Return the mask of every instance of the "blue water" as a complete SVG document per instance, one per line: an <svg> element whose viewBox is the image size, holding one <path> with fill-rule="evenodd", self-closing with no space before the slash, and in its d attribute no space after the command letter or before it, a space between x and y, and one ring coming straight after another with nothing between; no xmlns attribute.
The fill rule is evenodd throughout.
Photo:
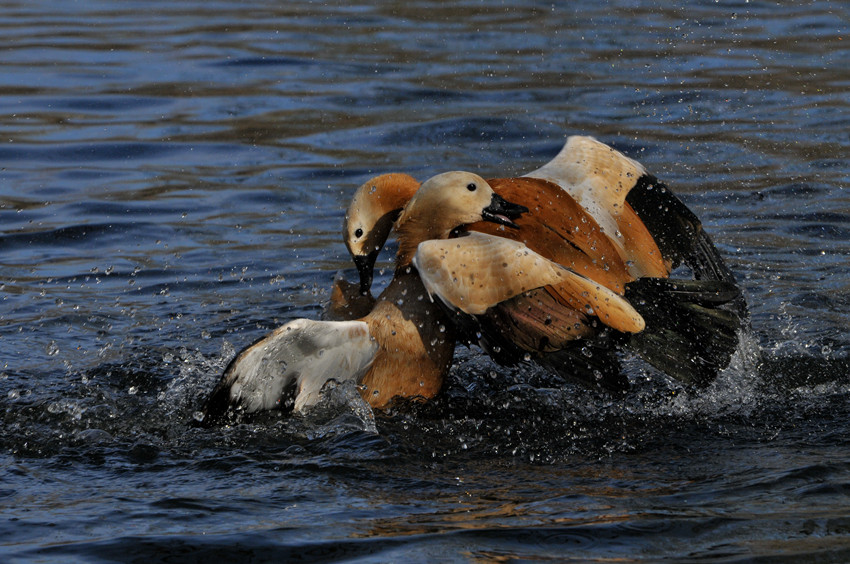
<svg viewBox="0 0 850 564"><path fill-rule="evenodd" d="M844 562L850 559L850 196L850 87L847 3L700 2L683 5L629 1L552 3L443 2L369 3L205 2L4 2L0 21L0 560L6 562L202 561L219 560L396 561L611 560ZM571 386L535 368L500 369L475 350L460 349L444 394L430 405L406 405L374 414L348 389L335 389L320 410L306 417L269 416L240 427L197 429L188 424L234 352L289 318L318 316L336 271L350 268L340 233L343 210L354 189L373 174L401 170L422 178L454 168L505 177L531 170L554 156L568 134L590 134L636 158L673 188L701 218L745 287L753 317L733 366L706 393L692 394L637 362L627 364L635 392L617 402ZM389 251L379 265L378 288L392 275Z"/></svg>

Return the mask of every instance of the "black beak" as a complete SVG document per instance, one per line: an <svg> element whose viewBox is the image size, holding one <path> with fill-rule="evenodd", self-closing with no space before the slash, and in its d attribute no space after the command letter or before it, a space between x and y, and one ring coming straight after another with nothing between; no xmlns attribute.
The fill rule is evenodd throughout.
<svg viewBox="0 0 850 564"><path fill-rule="evenodd" d="M482 211L482 219L491 222L516 228L519 227L511 220L519 218L521 214L529 211L527 207L509 202L497 194L493 192L490 205Z"/></svg>
<svg viewBox="0 0 850 564"><path fill-rule="evenodd" d="M355 255L353 258L354 262L360 277L360 291L361 295L368 295L371 290L371 286L373 278L374 267L379 251L375 250L366 255Z"/></svg>

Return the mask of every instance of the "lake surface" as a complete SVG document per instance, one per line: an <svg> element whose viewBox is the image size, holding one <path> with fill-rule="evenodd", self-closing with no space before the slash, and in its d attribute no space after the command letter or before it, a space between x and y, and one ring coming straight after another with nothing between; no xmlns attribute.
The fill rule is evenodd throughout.
<svg viewBox="0 0 850 564"><path fill-rule="evenodd" d="M206 561L506 561L850 561L850 75L850 6L840 2L703 1L685 6L631 1L552 3L442 2L96 2L1 2L0 41L0 560L5 562ZM444 394L434 403L373 413L341 387L312 416L291 418L273 415L236 427L201 429L190 426L193 415L236 351L288 319L319 316L336 271L351 268L340 235L343 211L355 188L374 174L400 170L420 177L461 168L489 176L521 175L553 157L569 134L589 134L631 155L664 181L699 215L746 289L753 321L733 365L704 394L691 393L642 365L628 365L635 393L616 401L573 387L533 367L499 368L476 350L460 349ZM392 275L389 251L376 278L378 290Z"/></svg>

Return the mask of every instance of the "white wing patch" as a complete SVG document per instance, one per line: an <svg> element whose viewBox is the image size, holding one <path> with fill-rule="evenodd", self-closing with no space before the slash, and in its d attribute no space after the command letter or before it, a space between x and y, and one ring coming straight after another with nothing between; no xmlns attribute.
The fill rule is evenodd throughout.
<svg viewBox="0 0 850 564"><path fill-rule="evenodd" d="M225 384L230 386L230 403L248 413L276 408L284 391L294 380L296 387L295 412L317 402L320 390L328 380L359 380L371 365L378 347L370 336L367 324L360 321L334 322L299 319L280 327L258 342L243 350L230 366L224 376Z"/></svg>
<svg viewBox="0 0 850 564"><path fill-rule="evenodd" d="M591 137L579 136L570 136L562 149L552 160L543 166L524 176L543 179L559 185L566 191L595 219L609 239L622 248L622 241L617 236L617 218L624 210L626 196L642 175L646 174L644 167L639 163Z"/></svg>
<svg viewBox="0 0 850 564"><path fill-rule="evenodd" d="M469 314L478 315L485 313L488 308L523 292L549 284L556 284L562 280L564 269L536 253L521 243L477 232L471 232L464 236L453 239L425 241L419 245L413 262L430 296L436 295L452 309L459 309Z"/></svg>
<svg viewBox="0 0 850 564"><path fill-rule="evenodd" d="M590 311L608 325L622 331L637 332L645 328L644 320L627 300L605 287L541 256L522 243L486 234L473 232L454 239L425 241L419 245L413 262L429 295L438 297L449 307L473 315L483 315L490 307L527 291L546 286L553 286L571 298L576 308Z"/></svg>

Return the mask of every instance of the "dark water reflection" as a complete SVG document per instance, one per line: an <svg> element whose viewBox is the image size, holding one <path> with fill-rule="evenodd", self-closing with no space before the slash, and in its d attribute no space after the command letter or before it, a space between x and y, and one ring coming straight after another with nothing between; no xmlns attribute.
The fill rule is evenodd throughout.
<svg viewBox="0 0 850 564"><path fill-rule="evenodd" d="M0 559L62 561L186 559L427 560L565 559L846 561L850 544L848 429L850 200L848 196L848 8L840 3L701 2L686 6L641 2L499 4L420 2L365 4L185 2L3 2L0 25L0 415L2 419ZM242 427L204 431L187 427L195 409L235 350L286 319L317 316L335 271L349 267L339 235L343 207L354 188L373 174L403 170L421 178L452 168L503 176L531 170L555 154L567 134L590 134L621 149L669 183L702 218L748 290L754 328L734 368L702 396L693 396L638 365L630 369L636 394L618 403L571 387L529 368L506 370L461 349L445 395L429 406L400 406L388 414L372 414L341 388L322 414L290 421L273 415Z"/></svg>

